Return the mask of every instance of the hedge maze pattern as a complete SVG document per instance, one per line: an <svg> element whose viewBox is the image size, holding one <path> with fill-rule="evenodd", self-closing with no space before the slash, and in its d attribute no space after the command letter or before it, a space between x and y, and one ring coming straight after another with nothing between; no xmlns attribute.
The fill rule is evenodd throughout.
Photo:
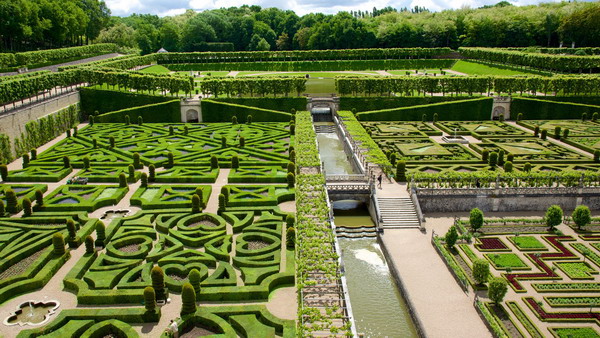
<svg viewBox="0 0 600 338"><path fill-rule="evenodd" d="M144 289L152 284L151 269L158 265L164 272L166 293L181 293L192 269L200 271L200 289L196 296L199 301L227 302L232 304L200 308L180 321L180 332L209 332L231 336L295 336L295 321L277 319L264 305L275 288L295 285L295 251L286 244L286 213L277 205L295 199L295 189L288 186L288 166L295 139L287 123L138 124L108 123L91 125L74 132L45 151L25 161L23 169L10 171L0 188L0 199L8 206L6 194L12 190L19 208L26 197L33 203L32 216L20 214L0 219L0 302L43 287L70 257L70 250L56 252L52 236L60 232L67 248L79 248L91 234L98 250L88 251L78 258L63 280L65 289L76 295L78 304L110 306L105 309L65 309L45 327L21 331L19 337L33 337L43 333L52 336L97 335L139 336L132 324L159 321L161 309L151 312L144 310ZM130 204L142 209L132 215L106 220L103 237L98 231L99 219L87 216L99 208L118 204L127 194ZM204 210L211 200L212 186L219 174L219 168L230 168L229 183L220 192L227 196L216 214ZM48 185L64 181L68 174L71 182L78 183L74 176L87 180L88 184ZM198 213L191 212L195 193L201 197ZM74 235L66 224L68 220L74 221ZM254 305L239 306L239 302L258 302ZM142 186L132 188L131 184L137 182ZM1 216L18 213L19 209Z"/></svg>

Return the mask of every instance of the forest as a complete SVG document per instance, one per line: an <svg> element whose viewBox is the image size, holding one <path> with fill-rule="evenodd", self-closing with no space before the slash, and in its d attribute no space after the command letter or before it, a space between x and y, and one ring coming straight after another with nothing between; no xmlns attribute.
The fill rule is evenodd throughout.
<svg viewBox="0 0 600 338"><path fill-rule="evenodd" d="M339 12L333 16L315 12L300 17L292 11L248 5L197 12L190 10L181 15L161 17L147 14L134 14L127 17L112 16L104 1L92 0L12 0L0 2L0 48L5 52L64 47L92 43L115 43L126 49L139 49L143 55L164 48L169 51L223 51L296 50L410 47L517 47L535 46L548 47L572 47L600 46L600 4L596 2L561 2L517 7L505 1L475 9L466 7L438 12L432 12L423 7L370 9L363 11Z"/></svg>

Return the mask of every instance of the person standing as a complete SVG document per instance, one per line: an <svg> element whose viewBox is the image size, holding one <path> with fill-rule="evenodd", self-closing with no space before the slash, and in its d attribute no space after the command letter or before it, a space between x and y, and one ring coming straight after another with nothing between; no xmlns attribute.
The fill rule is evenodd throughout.
<svg viewBox="0 0 600 338"><path fill-rule="evenodd" d="M169 328L174 338L178 338L179 337L178 326L177 322L173 320L171 320L171 322L169 326Z"/></svg>
<svg viewBox="0 0 600 338"><path fill-rule="evenodd" d="M377 181L378 179L379 189L382 189L382 174L380 174L377 179Z"/></svg>

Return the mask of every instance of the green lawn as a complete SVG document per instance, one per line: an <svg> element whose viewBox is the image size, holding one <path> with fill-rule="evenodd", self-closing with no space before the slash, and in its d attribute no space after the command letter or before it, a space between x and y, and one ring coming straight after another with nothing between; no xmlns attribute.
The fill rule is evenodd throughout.
<svg viewBox="0 0 600 338"><path fill-rule="evenodd" d="M163 74L167 74L171 72L169 69L163 66L159 65L154 65L140 70L141 73L146 73Z"/></svg>
<svg viewBox="0 0 600 338"><path fill-rule="evenodd" d="M481 63L462 60L458 60L451 69L458 72L465 73L471 75L495 75L502 76L525 75L549 75L545 72L541 72L519 69L514 67L486 64Z"/></svg>
<svg viewBox="0 0 600 338"><path fill-rule="evenodd" d="M513 253L493 253L488 254L483 255L489 259L492 264L494 268L500 270L510 268L514 270L523 269L529 269L528 265L517 255Z"/></svg>
<svg viewBox="0 0 600 338"><path fill-rule="evenodd" d="M533 236L514 236L509 238L509 240L513 242L520 250L545 250L546 248L543 243L541 243L538 239Z"/></svg>
<svg viewBox="0 0 600 338"><path fill-rule="evenodd" d="M411 75L416 73L414 69L410 70L404 69L406 70L388 70L387 72L393 75L406 76L408 71ZM441 74L440 69L424 69L426 70L418 69L419 72L421 75L424 71L428 74Z"/></svg>
<svg viewBox="0 0 600 338"><path fill-rule="evenodd" d="M333 78L337 76L375 76L380 75L373 71L342 72L278 72L256 71L243 71L239 72L237 76L297 76L299 75L304 76L308 73L311 78Z"/></svg>

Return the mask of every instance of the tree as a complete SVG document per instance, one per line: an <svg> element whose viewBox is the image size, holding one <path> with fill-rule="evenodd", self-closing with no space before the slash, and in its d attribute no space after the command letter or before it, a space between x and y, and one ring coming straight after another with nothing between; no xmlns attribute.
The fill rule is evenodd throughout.
<svg viewBox="0 0 600 338"><path fill-rule="evenodd" d="M4 195L5 193L6 203L6 211L9 213L14 214L19 212L21 208L19 206L17 197L15 193L11 188L5 190Z"/></svg>
<svg viewBox="0 0 600 338"><path fill-rule="evenodd" d="M57 256L61 256L65 254L66 253L65 246L65 242L62 234L58 232L54 234L52 239L53 243L53 253Z"/></svg>
<svg viewBox="0 0 600 338"><path fill-rule="evenodd" d="M236 155L235 154L232 158L231 162L231 166L234 170L235 169L239 168L239 157Z"/></svg>
<svg viewBox="0 0 600 338"><path fill-rule="evenodd" d="M488 296L495 304L499 304L504 298L508 290L508 286L506 280L500 277L495 277L490 280L488 287Z"/></svg>
<svg viewBox="0 0 600 338"><path fill-rule="evenodd" d="M294 188L295 184L295 177L294 173L289 173L288 171L287 176L288 188Z"/></svg>
<svg viewBox="0 0 600 338"><path fill-rule="evenodd" d="M293 249L295 246L296 239L296 235L294 227L291 227L287 229L286 234L286 244L287 248Z"/></svg>
<svg viewBox="0 0 600 338"><path fill-rule="evenodd" d="M211 169L218 169L219 167L219 162L217 157L215 156L217 155L211 155L210 164L211 162Z"/></svg>
<svg viewBox="0 0 600 338"><path fill-rule="evenodd" d="M94 243L94 241L92 237L91 236L87 236L85 239L85 242L86 254L91 254L95 252Z"/></svg>
<svg viewBox="0 0 600 338"><path fill-rule="evenodd" d="M0 176L2 179L2 180L6 182L8 177L8 173L9 173L6 165L5 164L1 164L0 167Z"/></svg>
<svg viewBox="0 0 600 338"><path fill-rule="evenodd" d="M154 182L155 180L155 168L154 164L150 164L148 167L149 174L148 177L148 181L150 182Z"/></svg>
<svg viewBox="0 0 600 338"><path fill-rule="evenodd" d="M581 205L576 207L571 216L575 224L577 225L578 229L580 229L584 227L590 223L591 221L591 214L590 210L587 206Z"/></svg>
<svg viewBox="0 0 600 338"><path fill-rule="evenodd" d="M451 226L445 236L445 242L448 247L448 248L453 249L454 245L455 245L458 238L458 234L456 229L455 226Z"/></svg>
<svg viewBox="0 0 600 338"><path fill-rule="evenodd" d="M481 210L477 208L473 208L470 212L470 216L469 221L470 221L470 225L474 232L475 232L483 226L484 220L484 215L482 211Z"/></svg>
<svg viewBox="0 0 600 338"><path fill-rule="evenodd" d="M504 164L504 171L508 173L512 172L513 170L513 163L510 161L506 161Z"/></svg>
<svg viewBox="0 0 600 338"><path fill-rule="evenodd" d="M494 168L497 164L498 158L498 153L496 152L491 152L489 156L489 163L490 167Z"/></svg>
<svg viewBox="0 0 600 338"><path fill-rule="evenodd" d="M24 212L23 217L30 216L32 215L32 206L31 202L29 198L25 197L22 201L22 208Z"/></svg>
<svg viewBox="0 0 600 338"><path fill-rule="evenodd" d="M546 223L550 228L550 230L553 230L554 228L562 223L563 213L562 209L557 205L553 205L548 208L544 218Z"/></svg>
<svg viewBox="0 0 600 338"><path fill-rule="evenodd" d="M190 283L193 287L195 291L196 298L197 300L200 295L201 291L200 281L201 283L201 277L200 272L196 269L192 269L188 275L188 279Z"/></svg>
<svg viewBox="0 0 600 338"><path fill-rule="evenodd" d="M35 191L36 207L37 209L41 208L44 205L43 194L42 190L38 189Z"/></svg>
<svg viewBox="0 0 600 338"><path fill-rule="evenodd" d="M225 195L221 193L218 197L218 212L220 213L224 211L225 211L226 204L226 200Z"/></svg>
<svg viewBox="0 0 600 338"><path fill-rule="evenodd" d="M188 52L199 51L203 43L216 41L216 35L215 31L204 19L202 15L198 14L192 18L183 26L181 42L183 50Z"/></svg>
<svg viewBox="0 0 600 338"><path fill-rule="evenodd" d="M140 186L143 188L146 188L148 185L148 176L144 171L141 175L141 182Z"/></svg>
<svg viewBox="0 0 600 338"><path fill-rule="evenodd" d="M69 241L73 241L76 240L76 227L74 222L72 219L68 219L70 220L67 220L66 225L69 237Z"/></svg>
<svg viewBox="0 0 600 338"><path fill-rule="evenodd" d="M104 247L105 235L105 233L106 229L104 224L102 221L98 220L96 224L96 246Z"/></svg>
<svg viewBox="0 0 600 338"><path fill-rule="evenodd" d="M474 260L473 265L473 277L478 284L482 284L488 281L488 279L490 275L490 270L489 263L487 260L478 258Z"/></svg>
<svg viewBox="0 0 600 338"><path fill-rule="evenodd" d="M151 273L152 287L154 288L156 295L156 300L165 300L166 298L165 286L164 279L164 273L162 269L157 265L152 268Z"/></svg>
<svg viewBox="0 0 600 338"><path fill-rule="evenodd" d="M127 187L127 178L125 174L126 173L121 172L118 177L119 183L119 187L123 188L126 187Z"/></svg>
<svg viewBox="0 0 600 338"><path fill-rule="evenodd" d="M406 180L406 161L402 160L396 162L396 180L399 182L405 182Z"/></svg>
<svg viewBox="0 0 600 338"><path fill-rule="evenodd" d="M181 315L191 314L196 312L196 293L194 288L189 282L183 283L182 292L182 302Z"/></svg>
<svg viewBox="0 0 600 338"><path fill-rule="evenodd" d="M155 311L156 303L156 294L154 290L151 286L147 286L144 290L144 304L146 311L150 311L153 312Z"/></svg>
<svg viewBox="0 0 600 338"><path fill-rule="evenodd" d="M199 213L201 212L200 205L200 197L196 194L195 193L192 197L192 213Z"/></svg>

